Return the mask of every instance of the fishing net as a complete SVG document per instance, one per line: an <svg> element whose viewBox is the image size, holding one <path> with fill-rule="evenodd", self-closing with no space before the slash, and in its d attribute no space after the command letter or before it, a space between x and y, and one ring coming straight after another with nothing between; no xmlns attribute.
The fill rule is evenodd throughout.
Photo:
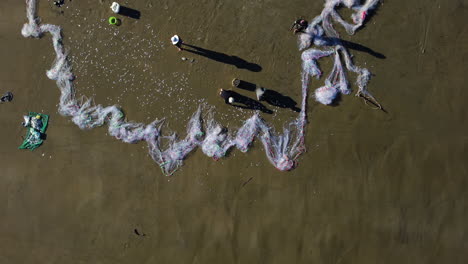
<svg viewBox="0 0 468 264"><path fill-rule="evenodd" d="M37 148L42 145L45 133L47 129L49 118L49 116L47 115L34 112L29 112L28 116L24 116L24 120L23 124L27 129L27 133L25 138L23 142L19 147L19 149L30 149L31 151Z"/></svg>
<svg viewBox="0 0 468 264"><path fill-rule="evenodd" d="M182 164L184 159L199 146L205 155L217 160L225 156L234 147L245 153L256 138L260 139L270 162L278 169L282 171L292 170L297 164L298 157L305 151L305 131L307 120L306 110L309 81L310 77L320 78L322 73L316 61L321 58L334 55L334 68L325 80L325 86L316 90L315 97L324 104L330 104L339 92L346 94L350 92L344 68L358 74L357 83L359 88L357 95L372 96L365 88L370 78L370 71L354 65L348 52L338 39L338 35L331 23L332 19L344 26L348 34L353 34L364 22L369 11L376 6L378 0L369 0L359 6L360 1L340 0L327 0L322 13L313 20L299 37L299 47L301 51L313 45L324 47L324 50L310 49L303 51L301 58L303 62L301 111L296 119L284 126L282 133L277 132L260 117L258 112L244 122L237 131L230 131L214 120L213 115L202 118L202 110L200 106L187 123L186 138L180 139L175 133L162 133L165 128L164 119L157 119L148 124L138 123L127 120L122 110L116 106L102 106L87 98L76 98L73 82L74 77L70 63L62 42L61 27L49 24L41 24L36 14L37 0L26 0L28 23L22 27L22 36L39 38L50 32L56 57L52 67L46 73L48 78L55 81L61 92L58 111L61 115L69 117L80 129L87 130L107 124L109 135L127 143L147 142L150 156L161 168L163 174L172 175ZM334 9L341 4L356 11L352 17L354 24L344 21ZM39 141L30 141L24 146L38 146Z"/></svg>
<svg viewBox="0 0 468 264"><path fill-rule="evenodd" d="M354 72L358 75L356 83L358 87L357 96L363 97L371 101L381 108L380 104L374 98L367 89L367 85L370 79L371 74L367 69L356 66L351 59L349 52L343 45L342 41L340 41L338 32L333 27L332 20L343 26L348 34L352 35L362 26L366 19L369 12L377 6L379 0L368 0L363 4L358 0L327 0L321 14L313 19L303 34L299 35L299 50L305 50L302 54L303 66L303 71L318 78L322 75L317 63L317 59L335 54L334 59L334 65L332 71L325 80L325 85L315 90L315 97L318 102L328 105L332 103L339 93L348 94L351 92L346 75L346 70ZM349 23L343 19L336 10L341 4L348 8L352 8L354 12L351 16L353 23ZM306 49L314 45L325 49L321 50L314 48Z"/></svg>

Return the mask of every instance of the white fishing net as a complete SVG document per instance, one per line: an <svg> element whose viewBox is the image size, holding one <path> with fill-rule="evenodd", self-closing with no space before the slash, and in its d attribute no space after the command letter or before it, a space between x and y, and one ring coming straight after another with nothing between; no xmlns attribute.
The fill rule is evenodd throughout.
<svg viewBox="0 0 468 264"><path fill-rule="evenodd" d="M226 156L227 152L234 147L243 152L248 151L250 145L256 138L260 139L270 162L281 171L290 170L296 166L299 155L305 151L306 108L309 80L310 76L320 78L321 72L317 63L318 59L335 54L334 66L323 87L316 90L315 96L321 103L330 104L339 92L346 94L350 92L341 59L344 59L346 69L357 73L358 95L371 96L365 88L370 77L370 71L354 65L347 50L336 40L330 43L330 38L338 36L331 23L332 19L343 25L348 33L353 34L364 23L368 11L375 7L379 0L368 0L362 5L358 5L359 1L341 0L327 0L320 16L316 17L299 38L299 46L301 50L314 45L326 47L325 50L308 49L302 53L303 66L301 111L298 117L284 128L282 133L277 133L256 113L243 124L236 132L232 133L215 121L211 115L202 120L202 109L198 108L189 121L186 138L180 139L174 133L168 136L162 135L163 120L156 120L148 124L127 121L121 109L115 105L105 107L85 98L76 98L73 83L74 78L66 52L62 43L61 27L49 24L41 24L36 12L37 0L26 0L28 23L23 26L22 33L24 37L40 38L45 33L51 33L56 57L52 68L46 72L48 78L55 81L61 92L58 112L64 116L68 116L79 128L84 130L107 125L109 134L126 143L147 142L150 155L166 175L170 175L178 169L188 154L198 147L208 156L216 160ZM342 19L334 8L341 4L356 10L352 17L355 24L350 24Z"/></svg>
<svg viewBox="0 0 468 264"><path fill-rule="evenodd" d="M313 45L326 48L323 50L312 48L304 51L302 55L303 65L303 70L309 74L318 78L322 75L317 63L317 59L334 54L334 65L332 70L325 80L325 85L315 90L315 97L318 102L326 105L331 104L339 93L350 94L350 90L345 71L346 69L355 73L358 75L356 83L358 87L356 95L369 100L381 108L379 104L366 88L371 74L367 69L356 66L351 59L349 52L343 45L336 30L333 27L332 20L342 25L348 34L353 35L363 24L367 17L369 12L377 6L379 0L367 0L361 6L361 1L357 0L327 0L324 8L319 16L315 17L305 30L299 37L299 49L302 50L309 48ZM353 9L352 19L354 23L349 23L342 18L335 9L341 5ZM344 66L342 61L344 59Z"/></svg>

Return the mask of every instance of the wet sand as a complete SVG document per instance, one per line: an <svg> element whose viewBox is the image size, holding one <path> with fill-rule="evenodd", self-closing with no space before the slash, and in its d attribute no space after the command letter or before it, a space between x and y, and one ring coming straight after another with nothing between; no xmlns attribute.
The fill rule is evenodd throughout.
<svg viewBox="0 0 468 264"><path fill-rule="evenodd" d="M0 2L0 92L12 91L15 96L12 102L0 105L1 144L0 203L0 263L464 263L468 262L467 201L467 112L463 103L467 95L464 83L467 57L467 1L386 1L367 25L353 37L342 35L345 39L362 45L384 55L384 60L365 52L353 51L355 63L368 67L375 74L368 87L389 113L373 110L353 96L344 96L336 108L319 105L309 98L307 137L308 152L301 156L298 168L290 172L279 172L269 163L259 142L246 154L234 150L229 157L216 162L197 151L190 155L181 169L172 177L165 177L148 155L145 144L125 144L107 136L105 127L84 132L57 113L59 90L44 74L53 62L53 52L49 35L39 39L25 39L19 34L25 19L25 4L21 1L5 0ZM167 116L171 130L181 131L199 103L215 106L216 119L233 129L253 112L228 107L216 95L216 88L230 88L230 81L236 77L265 86L300 102L300 54L297 50L295 37L287 29L297 16L313 17L321 12L322 2L298 1L293 4L278 0L263 1L223 2L208 0L194 2L142 0L121 3L141 11L142 17L138 22L124 17L119 28L107 27L110 1L74 1L56 9L49 1L40 1L39 14L43 22L64 25L65 46L70 50L77 79L75 83L78 94L95 97L97 103L122 105L130 120L145 122ZM51 120L44 145L32 152L17 150L26 131L21 127L22 115L29 111L37 111L50 114ZM263 67L258 73L184 52L179 53L167 41L176 32L189 44L238 57ZM290 110L268 106L275 114L262 116L278 128L298 114ZM127 72L131 83L111 82ZM314 81L310 88L320 87L321 83ZM181 61L183 56L195 61ZM321 64L327 69L329 61Z"/></svg>

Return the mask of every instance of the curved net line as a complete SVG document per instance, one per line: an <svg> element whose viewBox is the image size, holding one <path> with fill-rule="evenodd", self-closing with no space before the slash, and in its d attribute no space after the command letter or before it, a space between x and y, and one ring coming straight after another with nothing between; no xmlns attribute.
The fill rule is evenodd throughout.
<svg viewBox="0 0 468 264"><path fill-rule="evenodd" d="M56 57L51 69L46 72L48 78L55 81L61 93L58 110L59 114L69 117L81 129L86 130L101 126L108 125L109 134L122 141L128 143L147 142L150 156L158 164L165 175L171 175L181 166L183 161L195 148L200 147L204 154L216 160L226 156L227 152L234 147L243 152L247 151L255 138L260 138L269 161L279 170L284 171L293 169L297 164L298 157L305 151L305 131L307 120L306 110L309 80L310 76L320 78L321 72L316 61L320 58L335 54L335 61L334 68L325 82L330 91L339 90L344 93L348 92L346 77L339 55L341 51L347 69L359 74L358 81L359 89L358 93L370 95L365 88L371 73L366 69L359 68L353 64L347 51L338 41L329 48L323 51L310 49L303 52L302 92L301 111L298 117L284 127L282 133L278 133L261 118L258 112L244 122L234 135L230 133L214 120L212 116L202 120L201 107L193 114L187 126L187 136L183 139L179 139L176 134L166 136L161 133L164 120L156 120L148 124L138 123L126 120L123 112L117 105L109 106L96 105L91 99L83 98L76 98L73 82L74 78L68 58L62 42L61 27L50 24L41 24L36 12L37 0L26 0L28 22L23 27L21 32L24 37L41 38L46 32L51 34ZM368 0L363 6L357 6L358 1L346 0L327 0L321 15L315 18L306 30L306 34L300 35L300 50L304 49L314 44L320 46L330 45L326 37L338 35L331 25L331 18L343 25L351 35L364 23L366 13L377 4L378 0ZM355 24L350 24L344 21L334 9L341 4L357 10L353 17ZM162 139L167 139L167 146L162 146ZM315 96L319 100L320 96L316 92Z"/></svg>
<svg viewBox="0 0 468 264"><path fill-rule="evenodd" d="M324 86L317 88L314 94L317 101L326 105L331 104L339 93L347 94L351 93L345 70L352 71L358 75L356 82L358 89L355 95L359 97L363 97L373 102L381 109L380 105L367 89L367 85L372 75L368 69L359 67L354 64L348 51L343 45L339 38L339 34L333 27L332 20L343 26L348 34L352 35L362 26L371 10L375 8L380 0L367 0L364 4L360 5L361 1L357 0L327 0L321 14L313 19L305 31L299 38L299 49L304 50L302 54L303 64L303 70L311 76L319 78L322 73L319 68L317 62L318 59L334 54L334 64L332 70L325 80ZM354 24L346 22L335 9L341 5L355 10L351 17ZM327 48L325 50L313 49L306 49L313 45Z"/></svg>

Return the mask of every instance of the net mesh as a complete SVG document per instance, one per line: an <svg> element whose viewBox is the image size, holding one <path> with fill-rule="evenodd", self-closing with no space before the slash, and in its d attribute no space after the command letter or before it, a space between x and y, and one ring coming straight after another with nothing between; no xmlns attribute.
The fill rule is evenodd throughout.
<svg viewBox="0 0 468 264"><path fill-rule="evenodd" d="M325 80L325 85L316 89L314 94L317 101L327 105L331 104L339 93L347 94L351 93L346 74L346 70L356 73L358 75L356 83L358 88L355 96L361 96L370 100L375 103L381 108L379 104L366 88L372 74L367 69L359 67L354 64L348 51L343 45L339 38L339 33L333 28L333 21L343 26L348 34L352 35L362 26L366 19L369 12L377 6L379 0L367 0L362 5L360 0L327 0L321 14L314 18L303 34L299 36L299 50L306 50L302 52L303 67L303 71L318 78L321 76L321 72L317 65L318 59L334 54L334 63L332 71ZM348 8L352 8L354 12L351 17L354 23L349 23L343 19L336 10L341 4ZM311 46L324 47L325 49L310 48Z"/></svg>
<svg viewBox="0 0 468 264"><path fill-rule="evenodd" d="M317 63L320 58L334 55L334 68L325 80L325 85L315 91L315 97L321 103L330 104L339 92L346 94L350 92L345 72L345 68L358 74L357 83L359 89L356 95L372 96L365 88L370 78L370 71L354 65L348 52L338 40L330 41L330 37L338 37L338 33L333 29L332 20L342 24L349 34L354 34L357 29L363 25L368 12L377 5L378 0L369 0L359 6L360 1L346 0L327 0L322 13L311 21L304 34L299 35L299 47L303 52L301 57L303 62L301 111L296 119L284 126L282 133L277 132L260 117L258 112L244 122L236 132L231 132L215 121L211 114L202 120L202 110L200 106L190 119L187 125L186 138L180 139L176 134L164 135L162 131L164 120L155 120L149 124L137 123L126 120L124 113L118 106L102 106L87 98L76 98L73 82L74 78L67 53L62 43L61 27L49 24L41 24L36 12L37 0L26 0L28 22L23 27L21 32L24 37L40 38L46 33L50 33L56 57L52 67L46 73L48 78L55 81L61 93L58 111L61 115L69 117L80 129L87 130L107 124L109 135L127 143L147 142L150 156L161 168L164 174L171 175L181 166L183 161L195 148L200 147L204 154L216 160L226 156L229 150L234 147L245 153L255 139L259 138L263 145L268 159L278 170L285 171L293 169L297 164L298 157L305 151L305 131L307 120L307 99L310 77L320 78L322 73ZM355 10L352 18L354 23L345 22L334 9L341 4ZM306 49L313 45L327 48L323 50ZM163 145L162 140L169 143Z"/></svg>

